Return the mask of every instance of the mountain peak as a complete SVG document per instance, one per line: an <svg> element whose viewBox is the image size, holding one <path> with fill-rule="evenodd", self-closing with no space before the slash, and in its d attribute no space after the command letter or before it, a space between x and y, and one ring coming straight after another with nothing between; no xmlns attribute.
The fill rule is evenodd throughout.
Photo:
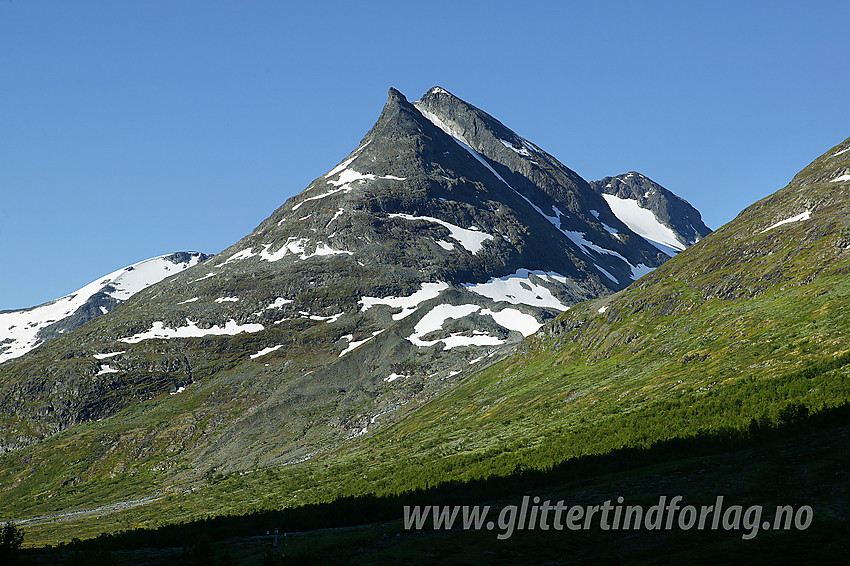
<svg viewBox="0 0 850 566"><path fill-rule="evenodd" d="M403 102L404 103L408 102L404 94L399 91L393 87L390 87L388 93L388 99L387 104Z"/></svg>
<svg viewBox="0 0 850 566"><path fill-rule="evenodd" d="M439 86L434 86L426 92L424 96L435 95L445 95L449 96L457 98L445 89Z"/></svg>
<svg viewBox="0 0 850 566"><path fill-rule="evenodd" d="M382 129L378 126L386 127L389 124L393 124L393 128L398 127L398 123L401 118L402 122L407 121L420 122L419 114L407 99L403 93L393 87L389 87L387 101L377 122L373 131L367 134L367 139L374 132L375 128Z"/></svg>
<svg viewBox="0 0 850 566"><path fill-rule="evenodd" d="M700 213L686 201L643 174L635 171L631 171L627 173L592 182L591 187L604 198L617 216L627 225L663 252L672 255L708 235L712 231L703 223Z"/></svg>
<svg viewBox="0 0 850 566"><path fill-rule="evenodd" d="M507 351L575 303L616 292L669 259L622 222L580 176L488 114L436 86L414 103L391 87L380 118L346 158L276 210L252 232L210 260L134 295L119 309L5 366L0 374L0 399L11 399L16 383L26 383L26 391L44 391L37 401L0 402L0 419L18 419L0 433L0 448L22 445L83 420L98 420L141 400L181 391L192 397L237 375L251 385L236 403L254 407L254 392L263 398L257 411L221 425L217 442L203 457L206 464L231 469L255 467L261 453L265 464L309 456L309 451L364 433L378 418L417 397L426 398L458 381L469 366ZM273 430L305 430L299 440L274 440L278 448L268 453L264 438L245 439L238 433L260 422L274 422ZM59 409L43 410L56 394L52 384L61 372L62 399L72 399ZM116 385L109 404L101 403L106 378ZM302 416L328 406L317 421L303 421ZM47 366L59 368L49 376L40 369ZM22 442L18 431L32 431ZM2 379L14 374L13 386Z"/></svg>

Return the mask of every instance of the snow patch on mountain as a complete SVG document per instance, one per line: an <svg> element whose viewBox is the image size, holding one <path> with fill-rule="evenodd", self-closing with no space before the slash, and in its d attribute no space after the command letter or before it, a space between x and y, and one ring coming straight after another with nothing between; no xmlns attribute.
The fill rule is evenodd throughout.
<svg viewBox="0 0 850 566"><path fill-rule="evenodd" d="M249 356L252 359L256 359L260 357L264 356L281 348L284 345L275 345L277 346L267 347L262 349L256 353Z"/></svg>
<svg viewBox="0 0 850 566"><path fill-rule="evenodd" d="M632 278L635 280L655 270L657 268L647 266L647 265L640 263L638 265L633 267L632 272Z"/></svg>
<svg viewBox="0 0 850 566"><path fill-rule="evenodd" d="M261 259L270 262L274 262L284 258L287 254L303 254L308 240L304 238L289 238L275 253L269 253L268 250L273 244L264 244L263 249L259 254Z"/></svg>
<svg viewBox="0 0 850 566"><path fill-rule="evenodd" d="M111 373L118 373L119 370L112 368L107 364L102 364L104 365L101 365L99 370L97 374L95 375L99 376Z"/></svg>
<svg viewBox="0 0 850 566"><path fill-rule="evenodd" d="M153 322L150 330L125 338L118 341L131 344L151 339L166 339L200 337L215 335L235 335L243 332L252 333L264 330L264 325L256 323L252 323L241 325L231 318L223 327L216 325L209 328L198 328L197 323L187 318L187 326L177 327L178 328L165 327L162 321Z"/></svg>
<svg viewBox="0 0 850 566"><path fill-rule="evenodd" d="M464 318L472 315L481 316L489 316L499 325L509 330L517 331L525 337L529 336L538 330L542 325L535 317L513 308L506 308L497 311L474 304L453 305L449 304L442 304L434 307L425 314L417 323L412 334L405 339L419 347L429 347L441 342L444 343L444 351L461 346L486 346L503 344L507 341L478 330L473 330L471 336L462 332L454 332L447 336L426 340L424 336L442 329L448 320Z"/></svg>
<svg viewBox="0 0 850 566"><path fill-rule="evenodd" d="M602 254L611 255L620 259L631 266L627 259L619 253L615 251L598 245L586 239L586 234L582 232L564 229L560 230L576 245L587 250L592 250Z"/></svg>
<svg viewBox="0 0 850 566"><path fill-rule="evenodd" d="M462 318L481 309L480 305L470 304L457 305L443 304L436 306L423 316L414 328L414 335L422 336L434 331L441 329L447 320Z"/></svg>
<svg viewBox="0 0 850 566"><path fill-rule="evenodd" d="M293 300L280 297L274 299L276 300L264 308L264 310L284 308L282 307L287 304L293 303Z"/></svg>
<svg viewBox="0 0 850 566"><path fill-rule="evenodd" d="M307 318L311 320L319 321L328 323L332 323L338 321L342 317L344 313L340 313L328 316L314 315L306 311L299 311L299 315L303 318Z"/></svg>
<svg viewBox="0 0 850 566"><path fill-rule="evenodd" d="M561 223L560 216L558 212L555 213L555 216L549 216L541 209L529 199L524 195L514 189L508 185L511 189L531 206L534 210L561 231ZM552 208L554 213L556 208L553 204Z"/></svg>
<svg viewBox="0 0 850 566"><path fill-rule="evenodd" d="M619 280L616 278L606 270L595 263L594 266L598 270L604 275L611 280L618 284L619 284Z"/></svg>
<svg viewBox="0 0 850 566"><path fill-rule="evenodd" d="M341 351L338 357L341 357L348 353L352 351L361 345L371 340L372 338L371 336L359 341L353 341L353 335L350 334L343 337L348 339L349 343L346 348Z"/></svg>
<svg viewBox="0 0 850 566"><path fill-rule="evenodd" d="M386 329L382 329L372 333L372 335L362 340L358 341L353 341L353 335L349 334L342 337L342 338L347 339L349 343L346 348L341 351L338 357L341 357L348 353L352 351L361 345L367 343L375 337L381 334Z"/></svg>
<svg viewBox="0 0 850 566"><path fill-rule="evenodd" d="M376 176L378 175L367 173L362 173L347 167L357 157L355 155L336 167L332 171L325 175L328 184L335 186L336 188L316 196L307 197L295 205L290 209L294 211L298 209L308 201L319 200L340 192L348 193L358 185L374 179L383 179L401 181L407 180L406 178L392 175ZM330 180L330 178L338 174L340 176L335 180ZM283 220L281 220L278 225L282 224Z"/></svg>
<svg viewBox="0 0 850 566"><path fill-rule="evenodd" d="M340 192L350 192L354 188L349 185L344 185L340 187L316 196L306 198L302 201L294 205L291 210L295 211L308 201L315 200L319 200ZM283 221L281 219L281 224Z"/></svg>
<svg viewBox="0 0 850 566"><path fill-rule="evenodd" d="M492 235L481 232L478 228L466 229L442 220L428 216L416 216L400 213L388 215L391 218L403 218L409 220L422 220L438 224L447 228L450 232L450 237L459 242L462 247L474 254L483 249L483 242L495 239Z"/></svg>
<svg viewBox="0 0 850 566"><path fill-rule="evenodd" d="M604 230L610 233L618 239L620 239L620 234L618 230L610 226L603 222L600 222ZM598 219L599 215L598 211L591 210L591 213L595 213L596 218Z"/></svg>
<svg viewBox="0 0 850 566"><path fill-rule="evenodd" d="M614 195L604 194L602 196L606 201L614 214L634 232L641 236L651 244L667 255L674 255L680 251L684 250L686 246L679 240L674 231L660 222L651 210L641 207L636 200L620 198Z"/></svg>
<svg viewBox="0 0 850 566"><path fill-rule="evenodd" d="M201 256L197 254L192 256L189 262L175 263L167 259L168 256L161 256L143 261L106 276L111 280L109 285L115 289L107 292L107 294L119 300L123 301L149 286L183 270L198 264Z"/></svg>
<svg viewBox="0 0 850 566"><path fill-rule="evenodd" d="M502 144L509 149L525 157L529 157L532 155L529 151L525 146L521 144L520 148L516 148L511 142L501 139L499 140Z"/></svg>
<svg viewBox="0 0 850 566"><path fill-rule="evenodd" d="M93 358L100 360L107 359L127 352L125 351L120 351L116 352L97 354L93 354Z"/></svg>
<svg viewBox="0 0 850 566"><path fill-rule="evenodd" d="M409 296L403 297L390 296L381 298L364 296L358 302L363 305L360 312L364 312L377 305L386 305L392 308L402 308L401 312L392 315L393 320L400 320L407 317L415 311L421 303L437 297L442 291L449 288L449 284L444 282L439 282L435 283L423 283L420 289Z"/></svg>
<svg viewBox="0 0 850 566"><path fill-rule="evenodd" d="M316 245L316 249L312 252L308 254L303 252L299 257L299 259L304 260L315 257L338 255L354 255L354 252L346 250L339 250L332 248L328 245L320 242Z"/></svg>
<svg viewBox="0 0 850 566"><path fill-rule="evenodd" d="M349 166L356 158L360 151L361 151L372 142L368 140L354 151L349 158L345 160L339 164L326 174L323 176L326 178L334 177L333 176Z"/></svg>
<svg viewBox="0 0 850 566"><path fill-rule="evenodd" d="M327 183L339 187L352 184L359 181L373 180L377 177L373 174L363 174L353 169L344 169L339 174L339 178L336 180L328 180Z"/></svg>
<svg viewBox="0 0 850 566"><path fill-rule="evenodd" d="M535 317L512 308L505 308L499 311L495 311L484 308L478 314L491 316L496 323L510 330L515 330L521 333L525 337L529 336L537 331L543 325Z"/></svg>
<svg viewBox="0 0 850 566"><path fill-rule="evenodd" d="M541 283L533 280L532 275L541 280L566 281L566 277L553 272L533 271L523 268L512 274L501 277L495 277L484 283L463 283L464 287L473 292L491 299L497 302L507 302L513 304L523 304L535 307L548 308L564 311L570 309L556 298L549 289Z"/></svg>
<svg viewBox="0 0 850 566"><path fill-rule="evenodd" d="M428 341L423 340L414 334L407 339L418 346L423 347L432 346L441 342L444 344L443 350L449 350L456 347L467 346L493 346L505 344L504 340L481 331L473 331L472 336L469 336L462 333L453 333L446 337Z"/></svg>
<svg viewBox="0 0 850 566"><path fill-rule="evenodd" d="M291 254L299 256L299 259L304 260L314 257L336 255L340 254L353 255L353 252L345 250L337 250L322 242L317 243L314 252L306 253L307 246L311 243L309 239L303 238L295 238L291 237L275 252L270 253L268 250L274 244L264 244L263 249L259 254L260 258L265 261L272 262L278 261Z"/></svg>
<svg viewBox="0 0 850 566"><path fill-rule="evenodd" d="M811 217L811 210L807 210L802 213L797 215L778 222L774 224L763 230L761 233L763 233L783 225L795 222L807 220Z"/></svg>
<svg viewBox="0 0 850 566"><path fill-rule="evenodd" d="M114 299L121 302L151 285L201 262L203 254L192 253L187 261L174 261L173 254L151 258L113 272L66 296L30 309L0 312L0 363L23 355L44 341L38 336L40 331L55 323L73 315L95 295L101 292Z"/></svg>
<svg viewBox="0 0 850 566"><path fill-rule="evenodd" d="M345 212L345 209L339 207L337 211L334 215L326 224L325 227L326 228L335 220Z"/></svg>
<svg viewBox="0 0 850 566"><path fill-rule="evenodd" d="M246 259L257 255L252 252L252 248L247 248L233 254L226 260L218 266L223 266L235 261Z"/></svg>

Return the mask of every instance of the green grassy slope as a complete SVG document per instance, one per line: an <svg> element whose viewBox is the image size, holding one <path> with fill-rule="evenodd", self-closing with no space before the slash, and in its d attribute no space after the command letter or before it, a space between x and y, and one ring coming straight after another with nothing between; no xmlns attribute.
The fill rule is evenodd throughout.
<svg viewBox="0 0 850 566"><path fill-rule="evenodd" d="M391 498L361 498L289 510L207 520L110 537L29 553L33 564L50 564L74 557L105 564L110 557L128 564L204 563L263 564L263 554L272 552L271 538L263 534L276 528L289 534L279 547L290 563L319 564L451 563L468 564L484 558L507 563L594 563L677 564L750 563L757 561L841 563L849 532L844 517L850 501L845 455L850 433L850 411L845 409L825 419L811 418L771 433L765 431L731 442L715 437L710 444L676 442L646 450L623 451L596 458L582 458L544 472L525 472L499 480L456 484ZM707 530L602 530L597 528L582 532L566 530L517 530L505 540L504 529L465 531L458 525L450 531L437 529L427 520L422 529L406 529L401 520L403 504L446 505L489 505L496 515L505 506L519 504L524 496L574 505L594 505L623 496L626 504L654 505L660 496L683 495L685 505L713 505L718 494L724 495L724 507L762 505L761 520L774 521L776 505L811 506L815 510L811 524L804 529L755 528ZM204 554L206 560L193 562L188 557Z"/></svg>

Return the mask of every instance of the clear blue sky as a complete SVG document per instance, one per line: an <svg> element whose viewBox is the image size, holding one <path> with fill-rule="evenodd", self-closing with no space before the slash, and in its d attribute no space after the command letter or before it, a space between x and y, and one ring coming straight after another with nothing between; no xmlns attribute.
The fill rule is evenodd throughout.
<svg viewBox="0 0 850 566"><path fill-rule="evenodd" d="M697 206L712 229L730 220L745 206L781 188L808 162L850 135L850 2L704 2L690 1L572 2L422 1L414 2L128 1L76 1L0 0L0 309L31 306L64 295L106 273L149 257L180 250L219 252L249 232L282 203L341 160L376 120L392 85L414 100L437 84L490 113L591 181L631 170L641 171Z"/></svg>

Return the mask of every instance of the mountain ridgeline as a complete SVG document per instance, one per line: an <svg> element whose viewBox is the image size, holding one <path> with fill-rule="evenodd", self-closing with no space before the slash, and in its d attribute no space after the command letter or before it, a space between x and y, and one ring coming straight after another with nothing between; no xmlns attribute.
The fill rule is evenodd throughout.
<svg viewBox="0 0 850 566"><path fill-rule="evenodd" d="M413 104L393 88L377 122L348 157L280 207L248 235L224 251L141 290L110 311L0 366L0 405L5 425L0 440L0 451L15 451L69 428L82 423L117 428L103 441L110 456L88 462L89 475L155 468L186 479L211 470L246 470L301 461L411 410L462 380L469 372L508 354L524 339L576 303L620 291L708 231L692 208L684 220L675 216L687 204L653 183L652 208L613 211L601 192L563 164L492 117L437 86ZM668 231L682 245L667 254L642 232L647 222ZM126 437L129 430L150 460L114 455L131 453ZM171 416L153 425L144 415L162 409Z"/></svg>
<svg viewBox="0 0 850 566"><path fill-rule="evenodd" d="M27 309L0 311L0 362L21 356L39 345L65 333L72 331L86 322L107 313L135 293L167 277L207 259L208 255L197 252L178 252L153 258L131 265L102 277L74 292L61 298Z"/></svg>

